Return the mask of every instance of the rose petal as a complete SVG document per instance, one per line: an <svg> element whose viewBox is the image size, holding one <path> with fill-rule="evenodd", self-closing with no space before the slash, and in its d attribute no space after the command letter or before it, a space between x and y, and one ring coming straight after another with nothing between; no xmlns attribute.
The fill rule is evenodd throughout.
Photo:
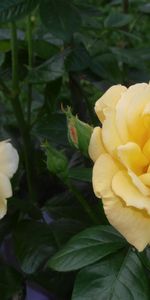
<svg viewBox="0 0 150 300"><path fill-rule="evenodd" d="M129 176L126 171L120 171L116 174L115 174L112 180L112 189L114 193L122 199L123 199L125 203L127 206L131 206L138 209L142 210L146 210L149 215L150 213L150 198L143 195L133 184L130 177Z"/></svg>
<svg viewBox="0 0 150 300"><path fill-rule="evenodd" d="M3 173L10 178L11 178L16 171L18 167L19 157L17 152L13 146L9 142L5 141L1 142L0 143L0 172Z"/></svg>
<svg viewBox="0 0 150 300"><path fill-rule="evenodd" d="M101 128L99 127L95 127L92 134L89 145L89 150L88 148L90 158L95 162L97 159L101 154L106 152L104 148L104 147L101 136Z"/></svg>
<svg viewBox="0 0 150 300"><path fill-rule="evenodd" d="M128 168L130 169L138 175L142 174L144 171L145 167L147 167L149 162L142 152L140 148L136 143L130 142L124 145L120 145L117 150L119 159L128 170Z"/></svg>
<svg viewBox="0 0 150 300"><path fill-rule="evenodd" d="M144 196L150 196L150 190L141 179L140 176L138 176L130 170L128 170L128 173L133 183Z"/></svg>
<svg viewBox="0 0 150 300"><path fill-rule="evenodd" d="M142 148L143 153L150 163L150 139L148 139L144 145L143 150Z"/></svg>
<svg viewBox="0 0 150 300"><path fill-rule="evenodd" d="M148 84L141 84L141 90L138 89L136 94L135 94L130 103L127 114L127 123L129 131L132 136L134 141L136 141L140 146L144 145L149 135L149 129L144 126L144 122L142 114L146 105L150 102L150 85Z"/></svg>
<svg viewBox="0 0 150 300"><path fill-rule="evenodd" d="M116 126L119 134L124 143L126 143L130 140L132 139L130 133L128 129L127 120L127 114L129 107L131 104L131 102L135 95L139 94L137 93L146 88L147 86L148 85L144 83L140 84L142 83L133 85L127 89L125 93L122 94L122 96L116 105Z"/></svg>
<svg viewBox="0 0 150 300"><path fill-rule="evenodd" d="M150 173L145 173L139 176L139 177L144 184L150 187Z"/></svg>
<svg viewBox="0 0 150 300"><path fill-rule="evenodd" d="M5 199L1 199L0 202L0 219L1 219L6 215L7 209L7 200Z"/></svg>
<svg viewBox="0 0 150 300"><path fill-rule="evenodd" d="M10 181L8 177L1 173L0 174L0 199L3 199L8 198L12 196L12 190Z"/></svg>
<svg viewBox="0 0 150 300"><path fill-rule="evenodd" d="M124 93L126 91L126 87L121 85L114 85L106 91L103 95L95 104L95 111L97 115L101 122L103 122L105 118L104 112L102 111L106 108L110 108L111 109L116 107L116 104L120 98L123 92Z"/></svg>
<svg viewBox="0 0 150 300"><path fill-rule="evenodd" d="M108 113L106 118L103 124L102 131L102 139L105 147L110 154L115 157L116 155L116 151L117 147L123 143L119 135L116 127L115 112L114 113L113 111Z"/></svg>
<svg viewBox="0 0 150 300"><path fill-rule="evenodd" d="M150 123L150 103L148 103L144 108L142 115L144 127L148 129L149 131Z"/></svg>
<svg viewBox="0 0 150 300"><path fill-rule="evenodd" d="M122 201L117 197L112 197L114 198L103 199L104 209L107 217L110 223L111 224L126 238L129 243L136 247L139 251L143 251L143 250L147 245L150 241L150 217L143 211L138 211L138 210L131 207L126 207Z"/></svg>
<svg viewBox="0 0 150 300"><path fill-rule="evenodd" d="M118 169L117 165L115 163L111 157L107 154L102 154L96 161L94 165L93 172L93 178L92 183L93 181L93 187L95 194L98 198L105 197L111 197L114 195L112 191L111 185L113 176L117 173Z"/></svg>

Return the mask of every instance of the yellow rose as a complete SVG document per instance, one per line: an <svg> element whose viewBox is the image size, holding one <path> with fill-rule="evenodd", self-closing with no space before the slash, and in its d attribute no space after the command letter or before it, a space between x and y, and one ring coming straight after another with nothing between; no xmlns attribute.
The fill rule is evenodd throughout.
<svg viewBox="0 0 150 300"><path fill-rule="evenodd" d="M96 103L95 108L96 113L102 124L102 128L95 126L89 145L89 155L94 162L93 173L93 188L97 197L102 199L106 215L110 223L133 245L141 252L150 241L150 84L142 83L136 84L127 88L121 85L112 86Z"/></svg>
<svg viewBox="0 0 150 300"><path fill-rule="evenodd" d="M18 167L18 165L19 159L18 154L14 147L13 147L9 141L4 141L0 142L0 219L6 214L7 210L7 201L6 199L12 196L12 190L10 180L16 171Z"/></svg>

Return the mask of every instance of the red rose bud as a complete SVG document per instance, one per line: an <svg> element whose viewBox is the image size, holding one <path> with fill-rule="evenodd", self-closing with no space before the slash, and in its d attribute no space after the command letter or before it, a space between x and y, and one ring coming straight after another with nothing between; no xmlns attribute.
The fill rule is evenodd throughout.
<svg viewBox="0 0 150 300"><path fill-rule="evenodd" d="M61 152L63 151L59 151L54 148L47 142L42 146L46 149L45 150L47 159L46 164L47 162L47 167L50 172L54 174L58 177L63 181L67 181L66 180L68 177L68 162L67 157Z"/></svg>
<svg viewBox="0 0 150 300"><path fill-rule="evenodd" d="M68 136L70 143L74 145L74 146L78 148L78 137L76 127L75 129L74 124L68 123Z"/></svg>
<svg viewBox="0 0 150 300"><path fill-rule="evenodd" d="M64 113L66 113L68 128L68 137L70 144L74 146L81 151L84 155L88 157L89 156L88 151L89 144L92 132L93 132L93 128L86 123L83 122L79 120L77 116L73 116L69 107L68 110Z"/></svg>

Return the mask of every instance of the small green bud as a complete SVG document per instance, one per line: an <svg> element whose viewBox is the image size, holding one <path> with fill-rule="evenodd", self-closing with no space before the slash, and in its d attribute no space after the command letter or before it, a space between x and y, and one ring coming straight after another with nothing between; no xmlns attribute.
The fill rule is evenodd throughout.
<svg viewBox="0 0 150 300"><path fill-rule="evenodd" d="M47 167L49 171L59 177L62 181L66 181L66 180L68 177L68 162L67 157L61 152L63 151L59 151L54 148L47 142L42 146L44 147L46 151L45 151L47 159L46 164L47 162Z"/></svg>
<svg viewBox="0 0 150 300"><path fill-rule="evenodd" d="M74 146L82 152L85 156L89 157L88 153L88 149L91 136L93 129L90 125L79 120L77 116L73 116L69 107L68 110L64 113L66 113L68 128L68 137L70 144Z"/></svg>

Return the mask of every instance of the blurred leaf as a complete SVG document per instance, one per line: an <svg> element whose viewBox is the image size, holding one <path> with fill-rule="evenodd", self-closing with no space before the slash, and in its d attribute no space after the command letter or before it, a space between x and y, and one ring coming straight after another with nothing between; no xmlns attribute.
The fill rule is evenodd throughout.
<svg viewBox="0 0 150 300"><path fill-rule="evenodd" d="M63 48L64 44L63 45L63 40L55 37L56 36L53 36L49 31L47 32L42 36L43 40L47 42L52 45Z"/></svg>
<svg viewBox="0 0 150 300"><path fill-rule="evenodd" d="M125 14L117 12L111 12L109 16L106 18L104 23L105 27L115 28L119 28L127 25L132 21L133 17L131 15L127 14Z"/></svg>
<svg viewBox="0 0 150 300"><path fill-rule="evenodd" d="M58 78L62 77L64 73L64 61L66 53L61 53L56 55L55 55L47 61L45 62L41 65L36 68L32 69L34 70L29 71L29 74L27 79L32 83L43 83L56 80Z"/></svg>
<svg viewBox="0 0 150 300"><path fill-rule="evenodd" d="M34 9L39 2L39 0L4 0L6 1L0 0L0 22L6 22L15 21L23 17Z"/></svg>
<svg viewBox="0 0 150 300"><path fill-rule="evenodd" d="M84 46L82 45L78 45L74 47L71 52L68 56L65 64L68 71L77 72L83 71L84 69L88 68L88 67L90 63L90 57L88 52Z"/></svg>
<svg viewBox="0 0 150 300"><path fill-rule="evenodd" d="M59 78L53 81L48 82L46 85L44 95L45 93L45 98L49 107L49 111L52 112L54 112L56 108L56 105L57 99L59 95L62 85L62 78Z"/></svg>
<svg viewBox="0 0 150 300"><path fill-rule="evenodd" d="M67 273L62 273L56 272L52 270L48 269L44 270L44 271L31 275L30 280L41 286L48 291L60 297L62 298L60 299L70 299L71 294L72 292L74 280L75 275L72 273L71 272Z"/></svg>
<svg viewBox="0 0 150 300"><path fill-rule="evenodd" d="M110 54L112 53L106 53L108 54L103 54L100 56L98 56L94 57L90 66L90 68L94 74L98 75L99 76L103 79L105 79L109 80L113 83L120 83L120 82L122 79L122 74L121 72L117 61L115 55Z"/></svg>
<svg viewBox="0 0 150 300"><path fill-rule="evenodd" d="M49 266L53 269L59 271L67 271L76 270L95 262L112 253L117 251L117 250L126 246L126 241L110 226L99 226L93 227L87 229L75 236L65 245L63 249L56 253L49 262Z"/></svg>
<svg viewBox="0 0 150 300"><path fill-rule="evenodd" d="M5 216L0 222L0 243L2 243L3 239L6 238L6 237L9 233L12 226L10 218L7 216Z"/></svg>
<svg viewBox="0 0 150 300"><path fill-rule="evenodd" d="M146 66L145 62L146 63L148 64L150 59L150 54L149 47L135 48L137 49L132 48L126 49L122 49L115 47L111 47L111 50L112 52L116 57L120 61L131 66L134 66L138 68L142 68ZM140 58L140 63L139 60L139 56Z"/></svg>
<svg viewBox="0 0 150 300"><path fill-rule="evenodd" d="M121 5L122 4L122 0L111 0L110 5L113 5L111 6L116 5ZM129 0L129 1L130 1L131 0Z"/></svg>
<svg viewBox="0 0 150 300"><path fill-rule="evenodd" d="M97 16L101 16L102 12L101 13L101 8L98 6L94 5L94 1L93 4L92 4L81 2L79 0L78 4L77 4L80 11L80 13L83 17L84 15L87 16L91 16L95 17Z"/></svg>
<svg viewBox="0 0 150 300"><path fill-rule="evenodd" d="M140 42L141 44L142 40L142 37L135 33L136 34L123 30L124 29L119 29L118 32L119 32L124 36L128 38L132 41L135 40L136 42Z"/></svg>
<svg viewBox="0 0 150 300"><path fill-rule="evenodd" d="M129 81L130 82L138 83L149 82L149 70L144 70L140 69L140 65L139 68L136 69L136 68L132 70L129 69L127 74L126 77Z"/></svg>
<svg viewBox="0 0 150 300"><path fill-rule="evenodd" d="M16 211L22 212L24 214L30 214L28 215L34 219L38 219L37 220L41 219L42 216L40 208L39 208L28 200L26 199L21 199L13 198L15 199L10 199L13 201L8 201L8 208L11 212L12 213L13 211L13 215Z"/></svg>
<svg viewBox="0 0 150 300"><path fill-rule="evenodd" d="M139 10L144 13L149 14L150 12L150 3L146 3L142 5L139 7Z"/></svg>
<svg viewBox="0 0 150 300"><path fill-rule="evenodd" d="M11 45L9 40L0 40L0 51L3 52L7 52L11 49Z"/></svg>
<svg viewBox="0 0 150 300"><path fill-rule="evenodd" d="M4 52L0 52L0 67L2 65L5 59L5 53Z"/></svg>
<svg viewBox="0 0 150 300"><path fill-rule="evenodd" d="M34 40L33 41L33 51L40 57L47 60L51 58L53 56L57 54L59 50L56 46L51 44L46 41L42 40L36 40L38 39Z"/></svg>
<svg viewBox="0 0 150 300"><path fill-rule="evenodd" d="M8 300L16 294L21 289L22 281L21 275L14 269L13 268L6 265L1 262L0 265L0 296L2 300Z"/></svg>
<svg viewBox="0 0 150 300"><path fill-rule="evenodd" d="M83 90L82 87L81 83L80 78L75 72L69 72L69 87L71 92L72 102L72 108L74 112L75 115L76 113L79 118L78 121L80 118L83 122L85 121L86 123L88 116L88 110L87 106L85 102L85 95Z"/></svg>
<svg viewBox="0 0 150 300"><path fill-rule="evenodd" d="M92 182L92 170L91 168L77 167L75 168L73 168L69 169L69 177L72 179L82 181L88 182Z"/></svg>
<svg viewBox="0 0 150 300"><path fill-rule="evenodd" d="M70 1L66 0L42 0L40 6L40 11L41 19L43 23L49 30L53 35L64 40L69 40L72 36L73 33L77 31L80 27L80 22L81 24L79 13L77 9Z"/></svg>
<svg viewBox="0 0 150 300"><path fill-rule="evenodd" d="M11 36L11 31L10 29L2 28L0 30L0 51L3 52L7 52L11 50L11 40L10 42ZM24 39L24 32L18 29L17 32L18 41L19 45L23 43Z"/></svg>
<svg viewBox="0 0 150 300"><path fill-rule="evenodd" d="M37 124L34 126L33 131L33 132L42 143L44 139L45 140L49 140L47 141L54 146L60 145L63 146L67 146L68 144L67 133L67 129L66 122L64 114L60 113L53 113L55 114L41 116Z"/></svg>
<svg viewBox="0 0 150 300"><path fill-rule="evenodd" d="M21 222L17 225L13 235L14 239L15 254L20 263L21 269L26 273L30 274L36 271L39 267L45 263L46 259L52 255L55 252L56 248L56 243L52 233L51 228L47 225L43 223L27 220Z"/></svg>
<svg viewBox="0 0 150 300"><path fill-rule="evenodd" d="M4 28L0 28L0 40L10 40L11 36L11 30L9 29Z"/></svg>
<svg viewBox="0 0 150 300"><path fill-rule="evenodd" d="M87 215L79 203L71 193L67 192L66 193L62 193L55 196L46 202L45 206L44 206L43 210L48 212L51 217L57 219L66 218L68 219L69 218L82 221L88 223L89 220Z"/></svg>
<svg viewBox="0 0 150 300"><path fill-rule="evenodd" d="M125 300L142 300L150 300L150 292L149 281L146 276L145 271L135 252L129 251L126 255L121 252L111 256L109 256L104 260L94 265L88 267L80 271L77 277L73 291L72 300L82 300L99 299L104 300L109 299L114 300L118 299Z"/></svg>

